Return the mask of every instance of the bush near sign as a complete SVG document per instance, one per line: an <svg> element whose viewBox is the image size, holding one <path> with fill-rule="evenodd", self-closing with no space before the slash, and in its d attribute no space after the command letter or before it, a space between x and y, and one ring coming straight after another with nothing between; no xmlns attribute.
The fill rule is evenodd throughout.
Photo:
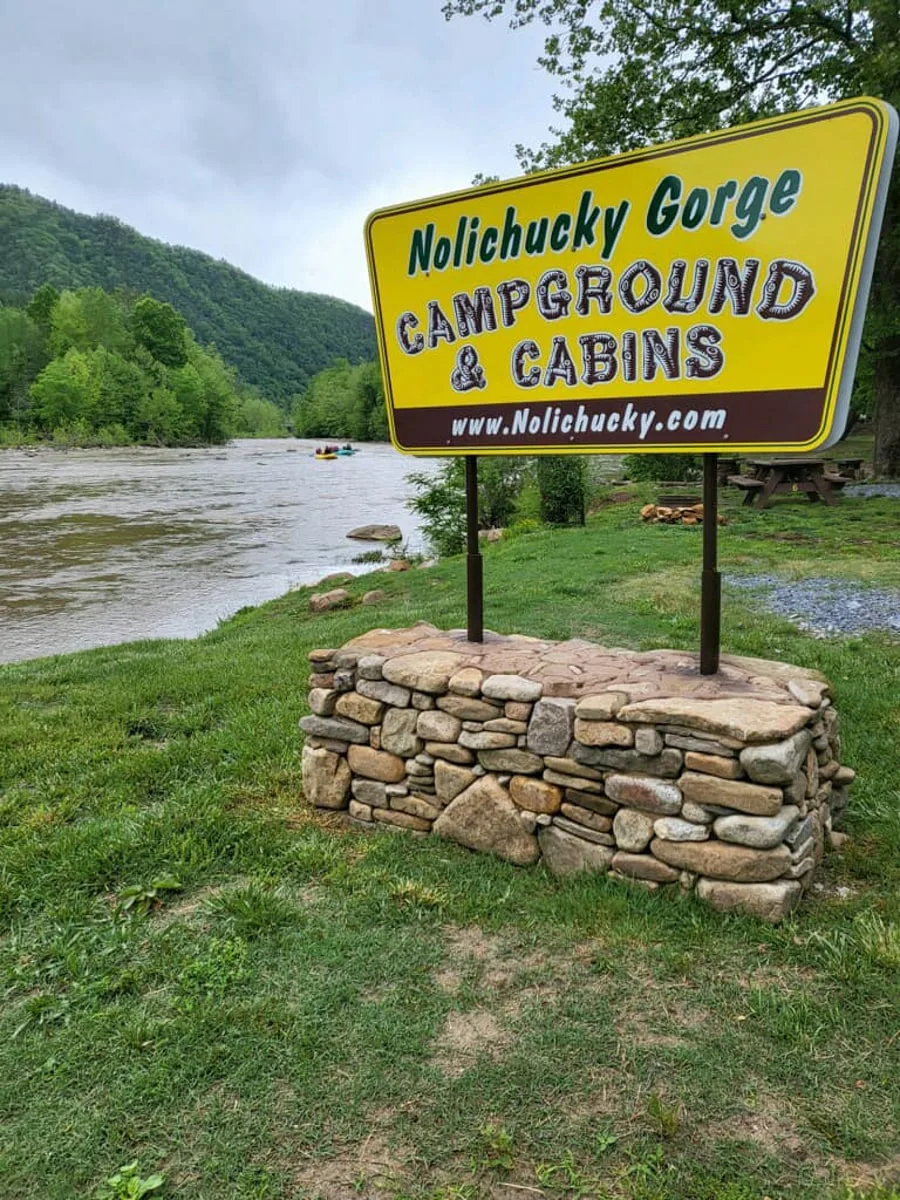
<svg viewBox="0 0 900 1200"><path fill-rule="evenodd" d="M864 97L582 165L374 212L365 226L368 258L392 438L397 449L414 454L808 451L830 445L843 433L897 133L897 114L883 101Z"/></svg>

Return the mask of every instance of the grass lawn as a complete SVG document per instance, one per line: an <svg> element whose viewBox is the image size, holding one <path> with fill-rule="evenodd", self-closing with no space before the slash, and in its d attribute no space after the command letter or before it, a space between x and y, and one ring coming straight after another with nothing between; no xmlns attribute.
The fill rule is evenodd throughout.
<svg viewBox="0 0 900 1200"><path fill-rule="evenodd" d="M857 769L845 850L828 856L818 893L782 928L712 913L680 894L655 896L598 877L556 881L541 868L521 870L433 839L351 832L303 807L299 765L308 649L338 644L374 624L464 624L464 563L453 559L431 569L363 577L350 586L356 596L377 584L389 594L384 606L311 617L305 590L237 616L197 641L146 642L2 668L0 677L0 1194L5 1200L91 1198L118 1168L136 1159L141 1177L165 1176L159 1196L197 1200L241 1198L439 1198L620 1197L638 1200L840 1200L900 1197L900 645L885 636L819 641L756 608L748 594L727 594L723 626L725 649L821 667L833 680L844 725L844 761ZM696 647L701 529L640 525L636 499L602 505L585 530L541 531L486 548L486 624L548 637L586 636L611 645ZM720 547L725 571L848 578L900 586L900 501L843 499L835 510L787 497L762 514L730 502ZM181 890L152 889L165 875L176 877Z"/></svg>

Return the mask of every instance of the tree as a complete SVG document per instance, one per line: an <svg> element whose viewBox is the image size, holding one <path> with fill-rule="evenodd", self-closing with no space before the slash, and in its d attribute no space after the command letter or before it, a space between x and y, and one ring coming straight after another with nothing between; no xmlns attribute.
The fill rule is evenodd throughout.
<svg viewBox="0 0 900 1200"><path fill-rule="evenodd" d="M584 456L552 455L539 457L537 461L537 477L540 496L540 506L541 520L549 524L584 524L587 498L587 466Z"/></svg>
<svg viewBox="0 0 900 1200"><path fill-rule="evenodd" d="M132 315L132 331L137 342L146 348L155 359L166 366L174 368L182 367L187 361L187 327L184 318L169 304L155 300L150 296L144 296L135 304Z"/></svg>
<svg viewBox="0 0 900 1200"><path fill-rule="evenodd" d="M562 82L565 92L554 100L565 126L552 131L556 139L533 151L518 146L519 159L526 171L584 160L862 93L879 96L900 109L900 8L895 0L703 0L520 0L446 0L445 16L481 14L490 19L507 13L514 28L540 19L549 27L540 64ZM874 358L872 375L876 417L876 470L900 476L900 168L895 164L876 266L864 345Z"/></svg>
<svg viewBox="0 0 900 1200"><path fill-rule="evenodd" d="M54 286L45 283L35 291L26 309L28 315L35 324L43 330L45 334L49 332L51 325L51 319L53 311L60 298L60 294Z"/></svg>
<svg viewBox="0 0 900 1200"><path fill-rule="evenodd" d="M30 316L19 309L0 307L0 421L19 419L27 408L29 385L47 361L44 351L44 339L40 329Z"/></svg>

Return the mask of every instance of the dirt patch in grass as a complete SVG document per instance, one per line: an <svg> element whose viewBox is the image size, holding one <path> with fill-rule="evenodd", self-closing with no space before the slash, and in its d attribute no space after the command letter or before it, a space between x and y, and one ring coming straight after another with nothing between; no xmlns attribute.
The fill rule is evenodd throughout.
<svg viewBox="0 0 900 1200"><path fill-rule="evenodd" d="M900 1153L878 1163L857 1162L851 1163L841 1159L831 1159L831 1165L841 1180L853 1189L863 1192L900 1185Z"/></svg>
<svg viewBox="0 0 900 1200"><path fill-rule="evenodd" d="M432 1062L446 1077L455 1078L460 1076L479 1059L486 1057L496 1059L512 1040L511 1034L501 1027L496 1016L484 1007L464 1012L451 1012L435 1042Z"/></svg>
<svg viewBox="0 0 900 1200"><path fill-rule="evenodd" d="M820 1175L826 1175L825 1162L810 1147L809 1140L802 1137L796 1128L793 1117L787 1105L771 1091L760 1089L756 1105L721 1121L708 1124L706 1130L711 1141L738 1141L751 1142L759 1146L769 1155L779 1158L789 1155L794 1159L809 1162Z"/></svg>
<svg viewBox="0 0 900 1200"><path fill-rule="evenodd" d="M315 1159L292 1169L291 1173L297 1197L319 1200L364 1200L385 1195L390 1190L401 1190L405 1178L404 1155L396 1149L392 1149L379 1134L373 1132L360 1145L343 1149L330 1159Z"/></svg>

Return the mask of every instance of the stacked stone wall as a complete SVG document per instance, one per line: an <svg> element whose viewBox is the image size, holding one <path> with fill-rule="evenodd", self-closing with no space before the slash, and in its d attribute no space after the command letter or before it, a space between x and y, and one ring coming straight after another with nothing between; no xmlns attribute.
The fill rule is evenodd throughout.
<svg viewBox="0 0 900 1200"><path fill-rule="evenodd" d="M778 921L797 904L822 859L833 827L843 815L854 772L840 764L839 722L826 679L782 664L734 659L719 681L702 680L689 656L663 651L644 656L592 647L614 665L601 671L580 665L590 643L561 644L497 638L488 651L428 627L402 631L375 631L343 648L312 651L308 716L302 718L304 792L312 805L346 811L350 819L367 827L380 826L437 835L525 867L541 860L557 875L597 870L654 890L668 886L689 889L720 910L735 909ZM521 661L526 641L528 674L486 671L485 666ZM591 686L598 673L611 679L601 691ZM573 659L569 680L563 670L568 655Z"/></svg>

